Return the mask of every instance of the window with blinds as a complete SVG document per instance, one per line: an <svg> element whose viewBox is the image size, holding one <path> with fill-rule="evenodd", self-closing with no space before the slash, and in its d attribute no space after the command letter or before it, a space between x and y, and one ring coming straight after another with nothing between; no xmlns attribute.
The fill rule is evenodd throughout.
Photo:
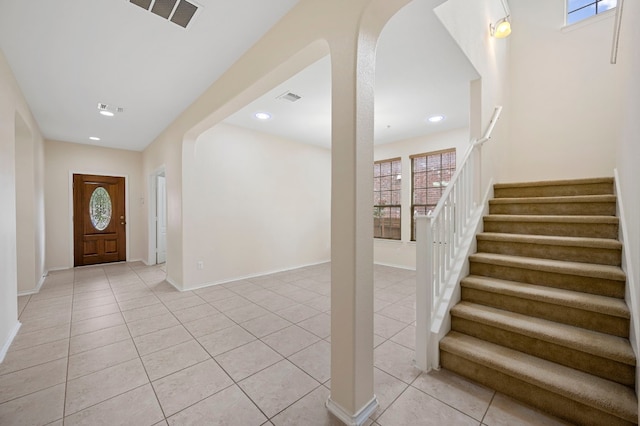
<svg viewBox="0 0 640 426"><path fill-rule="evenodd" d="M374 204L373 208L374 224L374 238L401 240L401 158L395 158L387 160L374 162Z"/></svg>
<svg viewBox="0 0 640 426"><path fill-rule="evenodd" d="M456 153L455 149L448 149L446 150L411 156L412 172L412 227L411 240L415 242L415 219L417 215L425 215L431 212L436 206L446 188L454 175L456 166Z"/></svg>

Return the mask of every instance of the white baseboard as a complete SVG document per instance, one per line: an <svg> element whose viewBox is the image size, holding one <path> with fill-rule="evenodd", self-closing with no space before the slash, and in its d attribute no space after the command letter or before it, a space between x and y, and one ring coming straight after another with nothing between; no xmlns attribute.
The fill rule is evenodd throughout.
<svg viewBox="0 0 640 426"><path fill-rule="evenodd" d="M9 349L21 326L21 324L18 320L15 325L4 344L3 345L1 350L0 351L0 364L3 362L6 355Z"/></svg>
<svg viewBox="0 0 640 426"><path fill-rule="evenodd" d="M181 292L186 291L191 291L191 289L187 290L183 289L179 286L168 276L166 276L165 279L166 283L167 282L177 290Z"/></svg>
<svg viewBox="0 0 640 426"><path fill-rule="evenodd" d="M374 265L389 267L406 270L413 271L417 269L414 267L403 265L399 265L390 263L382 262L375 262L374 260Z"/></svg>
<svg viewBox="0 0 640 426"><path fill-rule="evenodd" d="M17 296L24 296L36 294L40 291L48 274L47 270L42 276L39 281L35 289L31 290L24 291L18 292Z"/></svg>
<svg viewBox="0 0 640 426"><path fill-rule="evenodd" d="M252 274L222 280L218 281L205 283L183 289L181 289L173 283L168 280L167 281L175 287L182 291L191 291L218 285L230 283L238 281L270 275L283 272L286 272L302 268L316 266L324 264L330 262L330 260L323 261L312 263L291 267Z"/></svg>
<svg viewBox="0 0 640 426"><path fill-rule="evenodd" d="M360 426L365 423L367 419L371 416L378 406L377 397L374 395L371 401L356 413L354 415L350 415L347 411L338 404L328 398L326 402L326 407L329 411L346 425L351 426Z"/></svg>
<svg viewBox="0 0 640 426"><path fill-rule="evenodd" d="M640 357L640 306L638 306L639 295L638 287L639 283L635 282L634 260L633 256L638 254L630 253L629 244L630 240L627 229L627 223L624 202L620 185L620 179L617 169L614 169L614 180L617 210L617 214L620 223L619 230L619 240L623 243L622 258L622 267L627 276L627 280L625 298L631 314L631 327L629 339L636 356L636 358ZM640 364L636 368L636 393L640 392ZM639 401L639 410L640 408L640 399Z"/></svg>
<svg viewBox="0 0 640 426"><path fill-rule="evenodd" d="M47 270L47 274L50 272L61 271L73 269L73 267L69 266L65 266L61 267L54 267L50 268Z"/></svg>

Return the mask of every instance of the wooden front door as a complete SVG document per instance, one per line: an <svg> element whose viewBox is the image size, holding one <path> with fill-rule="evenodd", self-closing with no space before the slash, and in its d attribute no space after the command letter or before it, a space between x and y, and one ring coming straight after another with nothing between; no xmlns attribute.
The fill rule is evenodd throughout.
<svg viewBox="0 0 640 426"><path fill-rule="evenodd" d="M116 177L74 174L73 178L74 228L74 266L88 265L126 260L126 229L125 206L125 182L124 177Z"/></svg>

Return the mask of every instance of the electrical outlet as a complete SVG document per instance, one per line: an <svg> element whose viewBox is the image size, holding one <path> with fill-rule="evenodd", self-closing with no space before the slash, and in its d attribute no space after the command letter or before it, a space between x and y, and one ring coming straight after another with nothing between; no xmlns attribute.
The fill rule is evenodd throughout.
<svg viewBox="0 0 640 426"><path fill-rule="evenodd" d="M197 261L197 269L199 270L203 270L204 268L204 262L202 261Z"/></svg>

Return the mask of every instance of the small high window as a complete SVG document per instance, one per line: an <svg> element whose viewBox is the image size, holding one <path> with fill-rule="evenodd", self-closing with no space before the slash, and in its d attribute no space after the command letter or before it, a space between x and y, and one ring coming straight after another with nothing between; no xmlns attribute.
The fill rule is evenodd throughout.
<svg viewBox="0 0 640 426"><path fill-rule="evenodd" d="M616 7L617 4L617 0L568 0L567 5L567 25L569 25L599 14Z"/></svg>
<svg viewBox="0 0 640 426"><path fill-rule="evenodd" d="M392 159L374 162L374 202L373 211L374 221L374 238L379 238L401 240L401 158Z"/></svg>

